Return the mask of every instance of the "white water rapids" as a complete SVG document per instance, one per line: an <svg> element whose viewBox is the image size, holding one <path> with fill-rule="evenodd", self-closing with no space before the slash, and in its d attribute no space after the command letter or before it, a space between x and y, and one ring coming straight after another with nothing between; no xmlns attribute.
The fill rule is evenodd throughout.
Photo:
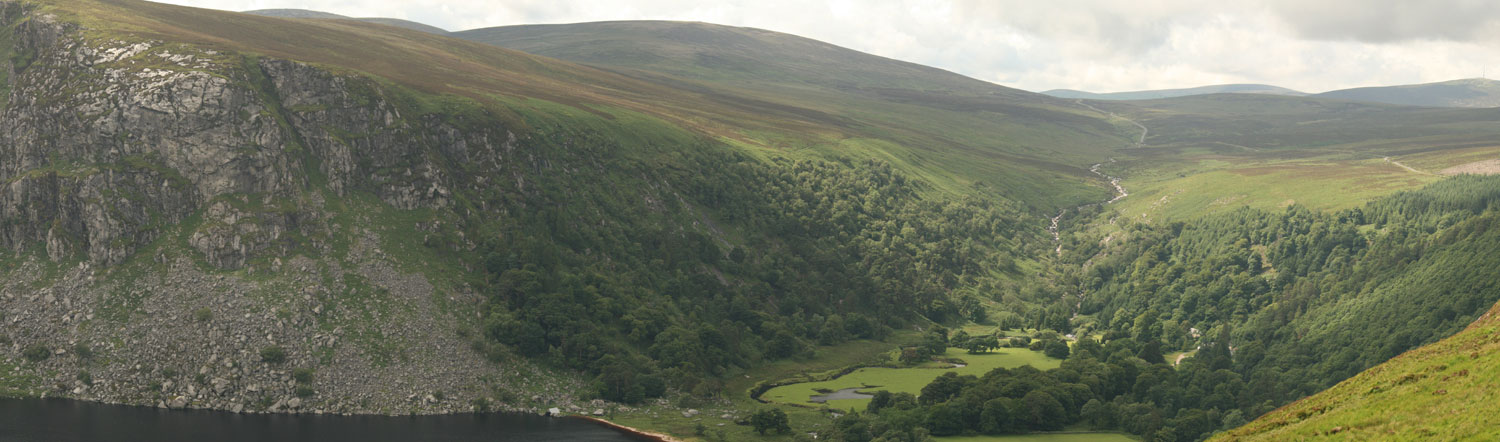
<svg viewBox="0 0 1500 442"><path fill-rule="evenodd" d="M1092 203L1079 206L1078 209L1104 204L1104 205L1111 204L1120 200L1129 195L1128 191L1120 184L1121 178L1116 177L1105 174L1100 169L1105 163L1096 163L1090 169L1091 172L1107 180L1114 187L1116 195L1111 199L1107 201L1099 203ZM1062 252L1062 244L1060 240L1059 224L1061 219L1065 214L1068 209L1062 209L1056 216L1052 217L1049 232L1053 235L1056 246L1056 253L1060 256ZM1111 159L1108 163L1114 163L1116 159Z"/></svg>

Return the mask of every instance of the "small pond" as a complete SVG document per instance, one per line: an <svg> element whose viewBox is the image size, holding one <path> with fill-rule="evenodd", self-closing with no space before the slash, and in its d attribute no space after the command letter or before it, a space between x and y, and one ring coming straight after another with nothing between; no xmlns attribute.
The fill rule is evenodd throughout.
<svg viewBox="0 0 1500 442"><path fill-rule="evenodd" d="M868 388L866 387L858 387L856 388L847 388L823 394L814 395L810 396L809 402L820 403L825 403L830 400L855 399L871 399L874 395L859 393L856 391Z"/></svg>

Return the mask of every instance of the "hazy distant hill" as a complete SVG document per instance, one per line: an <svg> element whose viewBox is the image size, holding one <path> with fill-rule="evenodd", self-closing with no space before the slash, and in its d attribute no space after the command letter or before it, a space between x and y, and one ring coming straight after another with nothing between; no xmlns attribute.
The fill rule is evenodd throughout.
<svg viewBox="0 0 1500 442"><path fill-rule="evenodd" d="M378 17L362 18L357 18L319 11L299 9L265 9L261 10L245 11L245 13L271 17L290 18L323 19L341 19L356 20L394 26L441 35L448 35L448 31L434 26L412 21L399 19Z"/></svg>
<svg viewBox="0 0 1500 442"><path fill-rule="evenodd" d="M1061 98L1074 99L1109 100L1137 100L1156 99L1224 93L1268 94L1275 95L1304 96L1309 94L1276 86L1260 84L1229 84L1205 86L1192 88L1100 93L1063 89L1058 89L1042 92L1043 94Z"/></svg>
<svg viewBox="0 0 1500 442"><path fill-rule="evenodd" d="M1334 91L1313 95L1319 97L1406 105L1444 107L1500 107L1500 81L1480 78L1473 78L1426 84L1355 88Z"/></svg>
<svg viewBox="0 0 1500 442"><path fill-rule="evenodd" d="M454 32L457 37L575 62L645 70L700 80L812 85L842 89L898 88L921 91L965 92L1030 101L1052 101L1035 94L971 78L933 67L873 55L795 35L761 29L694 22L658 21L612 21L574 24L505 26Z"/></svg>
<svg viewBox="0 0 1500 442"><path fill-rule="evenodd" d="M879 127L880 136L901 140L902 155L918 154L943 175L980 177L983 182L1013 190L1009 193L1034 204L1056 205L1055 180L1091 179L1085 165L1096 162L1101 148L1120 145L1124 131L1108 123L1098 114L1065 100L982 81L937 68L882 57L799 36L769 30L694 22L656 21L615 21L571 24L507 26L454 32L457 37L588 65L677 88L704 92L708 98L734 106L748 106L760 113L792 113L814 121L836 119L848 127ZM970 188L970 184L959 183L953 188Z"/></svg>

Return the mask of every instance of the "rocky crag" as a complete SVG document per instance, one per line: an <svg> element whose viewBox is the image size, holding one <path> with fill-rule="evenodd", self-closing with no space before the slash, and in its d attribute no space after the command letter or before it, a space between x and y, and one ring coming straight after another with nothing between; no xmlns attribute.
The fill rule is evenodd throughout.
<svg viewBox="0 0 1500 442"><path fill-rule="evenodd" d="M444 230L438 217L410 220L386 215L408 211L440 212L451 206L455 188L476 189L493 179L523 180L546 166L534 143L502 124L460 128L442 115L420 115L390 97L401 92L365 77L292 61L89 31L25 2L0 1L0 217L0 391L162 407L345 413L441 413L493 407L534 411L572 403L581 381L516 359L488 360L473 337L482 298L451 279L433 279L394 254L401 245L378 227L396 225L417 243ZM459 234L454 248L468 244Z"/></svg>

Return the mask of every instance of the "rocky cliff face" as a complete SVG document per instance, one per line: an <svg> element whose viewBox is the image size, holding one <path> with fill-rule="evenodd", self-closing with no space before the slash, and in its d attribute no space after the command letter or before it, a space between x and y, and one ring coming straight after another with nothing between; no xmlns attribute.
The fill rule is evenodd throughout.
<svg viewBox="0 0 1500 442"><path fill-rule="evenodd" d="M544 408L568 401L577 381L537 373L525 362L490 364L458 332L474 327L478 297L457 284L435 284L421 274L401 269L377 234L362 226L362 210L450 208L455 187L478 188L491 178L537 167L527 142L502 125L458 128L440 116L418 116L389 98L395 93L373 80L291 61L229 53L178 44L103 35L63 22L16 1L0 3L0 197L0 373L0 388L121 403L239 410L416 413L468 410L475 399L500 397L514 408ZM358 193L380 200L352 209L341 199ZM554 391L528 400L502 397L524 383L523 392ZM295 367L318 372L312 381L292 379ZM286 353L285 362L262 354L273 346ZM435 229L418 223L409 229Z"/></svg>
<svg viewBox="0 0 1500 442"><path fill-rule="evenodd" d="M42 243L53 260L79 255L100 266L119 264L141 245L153 241L163 225L174 224L206 208L206 228L194 235L193 245L219 268L238 268L257 253L279 250L275 244L298 220L304 207L257 220L258 228L233 228L247 214L216 202L234 194L252 199L293 198L313 185L309 177L322 177L320 184L341 196L353 188L368 189L399 209L448 205L450 178L443 172L450 161L472 165L515 142L503 130L466 134L437 122L406 120L370 80L348 78L297 62L244 56L152 41L132 42L84 37L84 32L45 16L33 16L14 3L6 5L7 26L15 29L10 54L22 55L23 66L10 66L8 104L0 114L0 181L6 186L0 194L0 242L14 251Z"/></svg>

